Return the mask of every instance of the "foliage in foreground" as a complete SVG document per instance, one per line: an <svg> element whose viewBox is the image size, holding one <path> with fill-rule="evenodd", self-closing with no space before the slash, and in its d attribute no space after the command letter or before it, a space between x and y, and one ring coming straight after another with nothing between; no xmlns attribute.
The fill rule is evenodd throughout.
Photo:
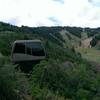
<svg viewBox="0 0 100 100"><path fill-rule="evenodd" d="M22 97L19 95L23 92L24 92L23 94L28 91L28 85L26 79L24 75L18 71L15 70L15 67L17 67L13 65L9 63L8 63L7 59L4 57L0 57L0 100L21 100Z"/></svg>
<svg viewBox="0 0 100 100"><path fill-rule="evenodd" d="M38 100L48 100L49 97L53 99L49 99L51 100L57 100L55 99L53 98L57 97L62 98L61 100L69 99L76 100L99 100L100 98L100 72L99 72L95 70L91 68L93 67L89 67L85 64L82 64L70 66L68 65L64 66L58 62L50 61L49 62L43 61L34 68L33 71L31 78L31 91L33 98L33 99ZM56 99L58 100L60 99Z"/></svg>

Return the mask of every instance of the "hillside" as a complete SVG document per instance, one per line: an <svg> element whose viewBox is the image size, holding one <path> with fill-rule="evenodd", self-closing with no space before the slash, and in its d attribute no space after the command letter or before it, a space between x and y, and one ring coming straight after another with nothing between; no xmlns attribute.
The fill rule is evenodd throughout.
<svg viewBox="0 0 100 100"><path fill-rule="evenodd" d="M80 38L70 33L66 30L62 30L58 33L60 33L65 42L64 45L70 48L71 47L78 47L80 44Z"/></svg>
<svg viewBox="0 0 100 100"><path fill-rule="evenodd" d="M99 51L100 44L99 46L100 37L99 39L100 34L96 34L90 37L87 36L88 33L84 32L81 34L81 46L80 46L77 48L76 49L77 52L80 52L83 58L88 60L89 61L90 61L100 64L100 49Z"/></svg>
<svg viewBox="0 0 100 100"><path fill-rule="evenodd" d="M84 48L90 48L91 47L91 43L89 42L91 42L93 38L91 37L89 38L87 38L83 40L81 40L81 46Z"/></svg>
<svg viewBox="0 0 100 100"><path fill-rule="evenodd" d="M81 45L80 44L81 36L82 32L82 28L76 27L29 27L25 26L19 27L4 23L1 22L0 25L0 92L0 100L99 100L100 98L100 70L97 69L95 64L92 63L85 59L84 60L85 57L75 50L76 47ZM39 39L42 41L46 51L47 57L46 59L35 65L33 65L33 70L31 70L31 74L29 73L30 74L22 73L24 72L19 69L15 69L17 65L13 65L10 58L11 57L11 53L12 43L16 40L25 40L35 39ZM90 31L96 31L98 35L99 33L100 32L96 30L98 29L90 29L90 28L86 30L90 32L88 36L89 37L90 37L90 33L93 37L94 35L95 34ZM99 55L99 51L94 52ZM94 54L95 53L90 50L90 51ZM89 55L88 51L86 55ZM97 58L99 62L99 57ZM94 56L93 54L91 57Z"/></svg>
<svg viewBox="0 0 100 100"><path fill-rule="evenodd" d="M88 60L89 61L93 61L99 63L100 63L100 50L98 50L94 48L76 48L76 52L77 51L81 53L83 58Z"/></svg>

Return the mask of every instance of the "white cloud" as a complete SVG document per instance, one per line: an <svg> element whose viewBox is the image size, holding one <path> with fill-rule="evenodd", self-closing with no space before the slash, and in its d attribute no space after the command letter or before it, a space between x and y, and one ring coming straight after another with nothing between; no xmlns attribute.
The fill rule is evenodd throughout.
<svg viewBox="0 0 100 100"><path fill-rule="evenodd" d="M74 26L91 27L100 27L100 10L100 6L96 5L94 7L94 2L96 3L100 1L98 0L0 0L0 21L10 22L11 23L19 26L23 25L34 26L46 26L61 25L65 26L70 25Z"/></svg>
<svg viewBox="0 0 100 100"><path fill-rule="evenodd" d="M95 6L100 6L100 0L88 0L89 2Z"/></svg>

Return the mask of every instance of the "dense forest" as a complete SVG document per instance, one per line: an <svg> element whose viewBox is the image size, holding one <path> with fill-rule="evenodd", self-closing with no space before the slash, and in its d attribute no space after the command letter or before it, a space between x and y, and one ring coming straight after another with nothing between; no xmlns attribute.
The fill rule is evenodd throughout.
<svg viewBox="0 0 100 100"><path fill-rule="evenodd" d="M62 38L58 35L60 34L56 34L59 33L60 30L64 29L68 31L72 34L78 36L76 37L81 37L81 34L83 30L83 28L79 27L75 27L63 26L49 27L44 26L42 27L29 27L25 26L17 27L19 26L14 26L8 23L0 22L0 32L5 31L11 31L19 33L29 33L40 34L45 35L46 33L46 35L51 33L55 35L61 39ZM86 28L88 27L84 28L86 30L84 31L88 33L88 37L93 36L96 34L99 34L100 32L100 28L99 27L97 28Z"/></svg>
<svg viewBox="0 0 100 100"><path fill-rule="evenodd" d="M93 47L96 47L100 49L100 34L98 34L92 39L91 44Z"/></svg>
<svg viewBox="0 0 100 100"><path fill-rule="evenodd" d="M25 26L19 27L11 25L6 23L0 22L0 100L100 100L100 68L98 71L98 68L92 63L82 58L81 54L74 49L74 47L64 47L63 43L65 43L65 41L59 32L60 31L64 29L65 30L69 31L69 33L80 38L82 33L82 28L78 27L48 27L29 27ZM43 41L43 44L45 48L47 56L47 58L39 63L37 65L33 66L33 69L29 75L25 73L19 69L17 70L15 69L17 65L13 65L11 61L11 53L12 43L16 40L29 40L32 39L39 39ZM86 28L86 32L88 32L88 37L93 36L96 34L100 34L99 33L100 28L93 29L89 28ZM53 37L49 34L53 34L56 38Z"/></svg>

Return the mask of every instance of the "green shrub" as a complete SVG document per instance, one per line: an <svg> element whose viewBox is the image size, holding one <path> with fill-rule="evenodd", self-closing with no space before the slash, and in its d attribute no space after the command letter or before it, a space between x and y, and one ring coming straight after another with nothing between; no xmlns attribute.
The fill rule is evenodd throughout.
<svg viewBox="0 0 100 100"><path fill-rule="evenodd" d="M20 94L22 93L26 93L28 92L28 88L27 81L23 74L18 71L15 70L15 67L17 66L10 64L12 63L8 63L8 60L7 62L5 57L1 57L3 58L0 58L0 100L21 100Z"/></svg>
<svg viewBox="0 0 100 100"><path fill-rule="evenodd" d="M37 97L40 96L40 98L35 100L42 100L43 94L42 94L43 92L46 96L45 91L49 91L53 94L56 95L57 92L57 95L62 97L64 98L68 98L74 100L86 100L90 99L90 100L96 96L99 93L100 89L100 77L97 75L100 75L99 71L98 74L93 71L90 65L90 68L87 64L76 64L73 66L69 66L69 68L66 64L66 67L59 63L59 61L54 62L56 61L49 60L48 62L46 61L41 62L41 63L34 67L33 72L31 78L31 89L32 95L33 97ZM46 100L48 100L47 98Z"/></svg>

